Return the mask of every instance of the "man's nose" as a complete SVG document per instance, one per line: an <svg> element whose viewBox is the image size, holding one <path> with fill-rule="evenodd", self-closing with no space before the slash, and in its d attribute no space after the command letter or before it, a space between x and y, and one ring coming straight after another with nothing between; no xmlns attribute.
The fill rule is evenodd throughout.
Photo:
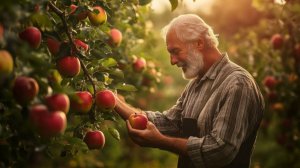
<svg viewBox="0 0 300 168"><path fill-rule="evenodd" d="M174 65L178 63L178 59L175 57L171 55L170 61L172 66L173 65Z"/></svg>

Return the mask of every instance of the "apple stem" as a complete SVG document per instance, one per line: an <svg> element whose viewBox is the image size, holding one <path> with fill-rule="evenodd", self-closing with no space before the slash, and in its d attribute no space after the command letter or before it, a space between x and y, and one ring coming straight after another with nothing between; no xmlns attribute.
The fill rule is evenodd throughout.
<svg viewBox="0 0 300 168"><path fill-rule="evenodd" d="M49 4L50 9L59 16L63 23L65 30L66 33L70 43L74 49L75 51L75 53L79 54L81 57L82 55L78 50L73 40L71 31L70 30L67 24L66 18L65 17L65 13L58 8L50 1ZM94 93L93 94L94 99L96 95L96 88L92 78L88 72L88 71L83 61L79 58L78 58L79 60L84 73L85 74L92 85Z"/></svg>

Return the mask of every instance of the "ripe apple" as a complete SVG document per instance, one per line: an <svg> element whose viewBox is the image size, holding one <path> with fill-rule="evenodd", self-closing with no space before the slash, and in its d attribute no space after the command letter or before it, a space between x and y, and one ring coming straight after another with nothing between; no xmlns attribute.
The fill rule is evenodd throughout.
<svg viewBox="0 0 300 168"><path fill-rule="evenodd" d="M0 42L3 38L4 34L4 28L2 24L0 22Z"/></svg>
<svg viewBox="0 0 300 168"><path fill-rule="evenodd" d="M83 50L83 51L87 52L89 48L89 45L88 45L80 40L78 39L74 39L74 42L76 46L79 50Z"/></svg>
<svg viewBox="0 0 300 168"><path fill-rule="evenodd" d="M76 93L77 99L71 98L71 111L83 113L85 113L89 112L92 106L93 102L93 98L90 92L86 91L79 91L77 92Z"/></svg>
<svg viewBox="0 0 300 168"><path fill-rule="evenodd" d="M136 72L141 72L145 69L146 65L146 60L143 58L137 58L133 63L133 70Z"/></svg>
<svg viewBox="0 0 300 168"><path fill-rule="evenodd" d="M70 106L70 102L69 98L66 94L62 93L58 93L56 94L55 94L45 97L45 103L51 112L52 111L61 111L66 113L67 114L69 110Z"/></svg>
<svg viewBox="0 0 300 168"><path fill-rule="evenodd" d="M90 21L90 23L94 26L98 26L104 24L107 20L107 16L106 12L103 8L99 6L95 6L94 8L93 6L93 10L97 10L99 13L97 14L93 12L88 12L88 17Z"/></svg>
<svg viewBox="0 0 300 168"><path fill-rule="evenodd" d="M32 123L33 126L37 128L38 128L39 124L40 120L39 122L41 116L44 115L46 114L44 113L48 113L48 109L47 106L46 106L42 104L38 104L31 106L29 109L29 119Z"/></svg>
<svg viewBox="0 0 300 168"><path fill-rule="evenodd" d="M84 12L79 13L76 18L80 21L81 20L83 20L87 18L88 14L88 12L86 11L82 11ZM70 14L74 14L76 10L76 9L79 7L73 4L71 5L70 6L71 10Z"/></svg>
<svg viewBox="0 0 300 168"><path fill-rule="evenodd" d="M53 38L49 37L47 39L47 46L51 54L55 54L54 55L58 53L60 49L61 42Z"/></svg>
<svg viewBox="0 0 300 168"><path fill-rule="evenodd" d="M21 39L25 41L33 48L38 48L40 46L42 38L41 37L41 33L39 29L35 27L29 27L27 28L23 31L19 33L20 40Z"/></svg>
<svg viewBox="0 0 300 168"><path fill-rule="evenodd" d="M109 90L101 90L103 91L99 91L96 93L96 97L95 99L97 107L104 109L108 109L109 110L113 109L116 105L116 100L115 96L113 92Z"/></svg>
<svg viewBox="0 0 300 168"><path fill-rule="evenodd" d="M84 139L84 141L87 145L89 149L102 149L104 147L105 143L105 137L103 133L100 131L96 130L94 131L88 131L85 136Z"/></svg>
<svg viewBox="0 0 300 168"><path fill-rule="evenodd" d="M135 114L131 114L128 119L129 119L130 124L132 127L132 128L136 129L143 130L147 128L148 119L146 115L142 114L134 113Z"/></svg>
<svg viewBox="0 0 300 168"><path fill-rule="evenodd" d="M263 81L263 84L270 89L274 88L277 84L278 83L277 79L273 76L266 76Z"/></svg>
<svg viewBox="0 0 300 168"><path fill-rule="evenodd" d="M62 58L61 58L58 60L56 65L59 72L62 76L67 77L73 77L79 74L80 72L80 62L78 58L73 56L66 56Z"/></svg>
<svg viewBox="0 0 300 168"><path fill-rule="evenodd" d="M13 70L13 59L11 55L8 51L4 50L0 50L0 80L11 74Z"/></svg>
<svg viewBox="0 0 300 168"><path fill-rule="evenodd" d="M39 134L43 137L48 138L64 133L65 130L67 125L67 120L66 115L64 112L60 111L52 111L43 114L42 113L40 117L38 117L38 130Z"/></svg>
<svg viewBox="0 0 300 168"><path fill-rule="evenodd" d="M39 91L39 86L35 79L28 77L22 76L20 76L16 78L13 85L13 95L15 99L19 104L24 105L25 105L32 101Z"/></svg>
<svg viewBox="0 0 300 168"><path fill-rule="evenodd" d="M282 47L284 39L283 41L283 38L281 34L274 34L271 38L271 42L274 49L280 49Z"/></svg>
<svg viewBox="0 0 300 168"><path fill-rule="evenodd" d="M122 38L122 34L118 29L114 28L110 30L109 44L113 46L119 46L121 44Z"/></svg>

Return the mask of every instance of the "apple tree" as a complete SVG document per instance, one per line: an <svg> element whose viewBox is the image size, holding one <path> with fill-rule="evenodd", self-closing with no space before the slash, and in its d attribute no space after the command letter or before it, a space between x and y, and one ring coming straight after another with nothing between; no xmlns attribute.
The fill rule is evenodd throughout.
<svg viewBox="0 0 300 168"><path fill-rule="evenodd" d="M148 91L159 82L160 73L152 60L139 50L135 49L144 43L144 38L151 35L146 25L146 13L148 9L144 6L150 2L131 0L127 1L119 0L106 1L98 0L31 0L1 1L0 12L0 125L0 166L11 167L26 165L37 166L43 161L48 160L47 164L53 164L56 160L63 161L63 158L72 158L78 155L87 153L93 149L100 150L105 147L106 137L111 136L118 140L121 138L118 129L118 116L113 109L115 105L115 93L120 92L124 95L134 96L133 91Z"/></svg>

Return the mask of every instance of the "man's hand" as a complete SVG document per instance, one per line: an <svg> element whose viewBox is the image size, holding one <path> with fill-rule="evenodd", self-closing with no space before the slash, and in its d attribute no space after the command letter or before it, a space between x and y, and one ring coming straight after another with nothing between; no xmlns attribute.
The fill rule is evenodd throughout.
<svg viewBox="0 0 300 168"><path fill-rule="evenodd" d="M127 128L128 128L128 132L132 140L139 145L145 147L154 147L159 148L160 146L160 140L161 140L163 136L155 126L152 122L149 121L145 130L140 130L132 128L129 122L129 120L126 120Z"/></svg>

